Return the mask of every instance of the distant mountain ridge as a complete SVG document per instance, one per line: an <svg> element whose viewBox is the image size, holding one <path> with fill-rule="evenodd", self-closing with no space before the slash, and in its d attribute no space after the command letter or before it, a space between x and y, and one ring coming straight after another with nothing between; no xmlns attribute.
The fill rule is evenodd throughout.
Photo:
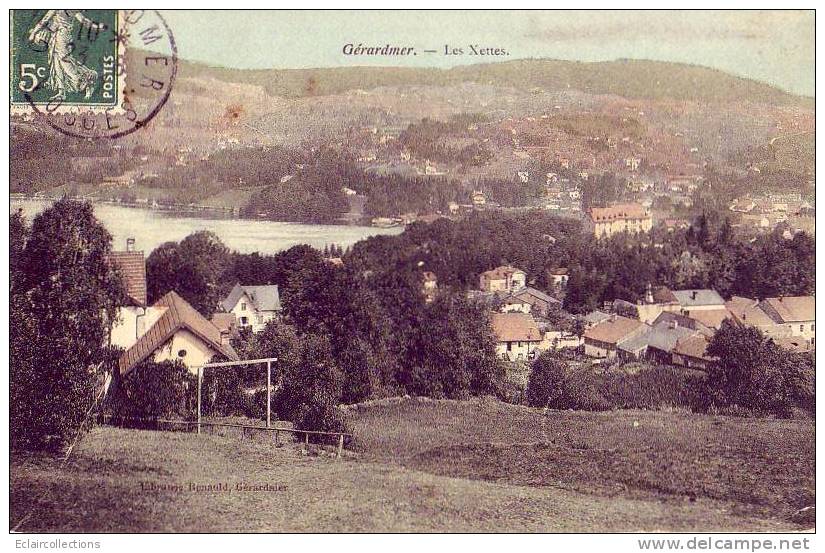
<svg viewBox="0 0 825 553"><path fill-rule="evenodd" d="M447 86L468 82L530 90L537 89L552 91L573 89L595 94L610 94L633 99L711 102L751 102L771 105L813 108L815 99L789 93L765 83L731 75L720 70L695 65L643 60L620 60L604 62L584 62L544 59L527 59L493 63L457 66L450 69L358 66L354 67L306 69L237 69L213 67L199 62L180 61L180 74L184 77L209 77L228 82L236 82L262 86L269 94L286 97L300 97L335 94L357 89L399 86Z"/></svg>

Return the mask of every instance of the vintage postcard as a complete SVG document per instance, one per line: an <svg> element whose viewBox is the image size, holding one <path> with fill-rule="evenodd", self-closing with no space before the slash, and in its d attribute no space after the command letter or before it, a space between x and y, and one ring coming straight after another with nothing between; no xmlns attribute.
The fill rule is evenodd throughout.
<svg viewBox="0 0 825 553"><path fill-rule="evenodd" d="M809 549L815 525L815 20L814 10L712 11L322 11L16 9L9 12L10 189L9 258L10 528L22 548L42 547L40 533L578 533L694 533L672 543L635 535L628 549L726 549L723 541L699 542L703 533L750 532L763 549Z"/></svg>

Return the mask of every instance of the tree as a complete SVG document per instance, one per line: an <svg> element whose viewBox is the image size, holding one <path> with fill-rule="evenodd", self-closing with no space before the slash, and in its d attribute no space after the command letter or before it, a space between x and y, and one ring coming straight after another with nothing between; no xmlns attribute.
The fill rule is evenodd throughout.
<svg viewBox="0 0 825 553"><path fill-rule="evenodd" d="M343 417L337 407L340 401L342 385L342 375L333 357L328 339L322 336L303 336L299 352L300 361L294 366L288 367L283 379L283 386L278 395L277 400L279 415L288 417L298 429L344 432L345 428Z"/></svg>
<svg viewBox="0 0 825 553"><path fill-rule="evenodd" d="M532 407L550 407L563 395L566 375L566 369L564 361L550 352L545 352L533 361L526 391L527 403Z"/></svg>
<svg viewBox="0 0 825 553"><path fill-rule="evenodd" d="M11 305L13 321L9 347L16 355L12 357L10 391L11 396L10 415L12 441L19 446L36 449L58 447L66 443L80 430L93 403L104 371L103 365L107 357L105 344L110 326L125 295L122 281L107 259L111 246L111 236L95 218L91 204L62 199L35 217L22 249L18 249L19 261Z"/></svg>
<svg viewBox="0 0 825 553"><path fill-rule="evenodd" d="M9 231L9 249L10 271L10 290L13 296L16 292L18 287L22 285L24 280L23 254L29 230L21 209L11 215Z"/></svg>
<svg viewBox="0 0 825 553"><path fill-rule="evenodd" d="M181 243L168 242L161 245L150 254L146 261L149 302L154 302L168 292L174 290L203 315L208 318L217 308L219 302L234 283L227 282L225 277L232 267L232 257L229 250L214 233L207 231L200 231L187 236Z"/></svg>
<svg viewBox="0 0 825 553"><path fill-rule="evenodd" d="M422 323L416 327L410 336L410 345L402 362L403 368L399 379L409 393L434 397L461 398L471 395L497 394L504 376L504 368L495 354L495 341L486 310L481 306L470 303L462 296L457 294L440 294L426 309Z"/></svg>
<svg viewBox="0 0 825 553"><path fill-rule="evenodd" d="M130 418L148 419L169 418L177 416L191 416L194 410L193 401L197 384L196 378L179 360L158 362L147 360L134 367L121 382L115 402L115 415Z"/></svg>
<svg viewBox="0 0 825 553"><path fill-rule="evenodd" d="M756 328L747 326L740 326L727 319L711 340L707 348L707 354L715 358L709 369L706 381L711 399L717 405L744 407L758 413L788 416L792 408L799 406L799 399L807 395L808 382L811 376L809 357L782 348Z"/></svg>

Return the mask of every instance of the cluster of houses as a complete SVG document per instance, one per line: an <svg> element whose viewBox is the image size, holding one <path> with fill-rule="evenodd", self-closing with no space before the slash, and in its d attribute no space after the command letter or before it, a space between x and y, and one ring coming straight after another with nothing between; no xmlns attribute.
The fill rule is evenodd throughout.
<svg viewBox="0 0 825 553"><path fill-rule="evenodd" d="M590 315L592 323L584 333L584 353L594 358L649 359L659 362L704 369L711 360L705 351L710 339L727 318L737 325L756 327L781 346L799 352L810 351L815 348L815 300L813 296L767 298L760 301L736 296L726 302L716 291L707 289L670 291L663 286L654 291L649 289L645 300L635 304L619 301L613 302L612 313L596 312Z"/></svg>
<svg viewBox="0 0 825 553"><path fill-rule="evenodd" d="M726 302L716 291L708 289L670 290L665 287L648 287L644 299L636 303L618 300L607 305L605 311L595 311L579 318L578 328L584 332L563 331L546 319L549 309L561 307L561 301L552 296L528 286L526 272L514 267L502 266L480 274L479 290L471 292L471 296L496 297L490 322L496 337L496 353L508 361L530 360L545 350L565 348L582 348L585 355L600 360L619 358L624 360L647 359L656 362L702 369L712 360L706 352L709 341L727 318L739 325L756 327L782 347L801 352L813 350L815 346L815 302L813 296L767 298L759 300L735 296ZM560 291L566 284L567 269L553 270L552 278Z"/></svg>
<svg viewBox="0 0 825 553"><path fill-rule="evenodd" d="M556 296L529 286L526 271L507 265L484 271L479 278L479 290L471 291L470 296L490 300L492 329L496 337L496 354L509 361L528 360L549 349L582 348L585 355L597 359L647 359L657 362L702 369L711 361L706 351L709 340L727 318L739 325L755 327L783 347L798 351L809 351L815 349L815 302L813 296L764 298L760 300L738 297L725 301L716 291L707 289L675 290L648 286L644 299L636 303L619 300L607 304L604 311L595 311L579 318L577 328L581 331L563 330L547 318L551 311L559 312L562 302ZM110 332L110 344L124 348L118 366L122 377L147 358L156 361L177 360L193 370L218 355L231 360L239 359L230 342L231 337L241 329L259 333L271 321L280 317L281 306L278 285L235 285L208 320L173 290L152 304L148 305L144 252L134 250L134 239L128 239L126 251L111 252L110 260L124 279L127 297ZM422 289L426 301L432 301L438 291L437 276L426 270L422 275ZM568 269L558 268L550 274L559 296L567 285Z"/></svg>
<svg viewBox="0 0 825 553"><path fill-rule="evenodd" d="M756 196L747 195L734 199L727 208L733 216L736 226L759 232L769 232L779 228L787 239L800 232L806 232L811 235L815 235L815 215L813 205L804 199L799 192L774 192Z"/></svg>
<svg viewBox="0 0 825 553"><path fill-rule="evenodd" d="M111 252L109 259L122 276L126 290L127 300L119 309L117 320L113 323L109 337L109 345L121 347L124 351L119 359L120 375L124 376L147 358L155 361L178 360L194 372L197 366L205 364L217 355L236 361L239 357L230 344L231 336L242 328L258 333L272 320L280 316L281 304L277 285L254 286L236 285L217 307L219 311L208 320L175 291L170 291L150 306L147 301L147 285L144 253L134 249L134 239L127 239L127 250Z"/></svg>

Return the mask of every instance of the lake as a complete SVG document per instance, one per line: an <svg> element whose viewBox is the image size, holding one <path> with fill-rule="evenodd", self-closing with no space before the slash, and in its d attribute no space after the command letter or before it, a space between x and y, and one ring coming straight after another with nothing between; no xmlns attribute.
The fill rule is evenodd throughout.
<svg viewBox="0 0 825 553"><path fill-rule="evenodd" d="M136 249L149 253L159 245L168 241L178 241L195 232L205 230L214 232L229 248L242 253L259 252L263 254L271 254L299 244L306 244L322 250L325 245L334 243L346 247L371 236L380 235L397 235L403 231L403 227L383 228L356 226L307 224L244 219L220 219L189 216L156 210L95 203L94 207L95 215L113 236L113 250L125 250L127 237L136 238ZM10 214L22 208L30 224L35 215L51 205L52 200L12 199L10 201Z"/></svg>

